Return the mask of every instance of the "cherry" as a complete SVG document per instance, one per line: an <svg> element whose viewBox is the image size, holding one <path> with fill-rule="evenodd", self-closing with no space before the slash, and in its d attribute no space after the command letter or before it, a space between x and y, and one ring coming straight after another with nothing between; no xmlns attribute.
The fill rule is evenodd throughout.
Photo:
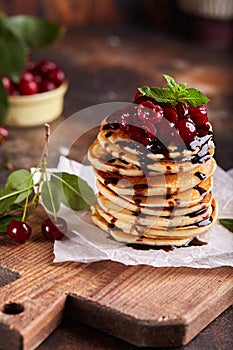
<svg viewBox="0 0 233 350"><path fill-rule="evenodd" d="M7 77L3 77L2 80L3 85L4 85L5 89L9 95L10 94L11 94L14 88L14 85L12 81Z"/></svg>
<svg viewBox="0 0 233 350"><path fill-rule="evenodd" d="M42 80L40 84L40 90L41 92L45 92L50 91L55 89L56 87L55 83L49 80Z"/></svg>
<svg viewBox="0 0 233 350"><path fill-rule="evenodd" d="M197 133L195 126L191 119L181 119L176 123L176 127L178 130L180 137L183 139L184 143L190 143L195 137Z"/></svg>
<svg viewBox="0 0 233 350"><path fill-rule="evenodd" d="M203 105L199 105L201 106L194 107L190 106L188 107L189 111L190 117L194 122L196 126L204 125L207 121L208 123L207 111L205 106Z"/></svg>
<svg viewBox="0 0 233 350"><path fill-rule="evenodd" d="M140 143L144 146L146 146L154 140L156 134L156 130L155 126L151 123L147 122L149 123L143 124L142 122L141 126L139 122L138 125L129 125L128 129L128 133L131 139Z"/></svg>
<svg viewBox="0 0 233 350"><path fill-rule="evenodd" d="M57 67L55 68L50 70L47 75L47 78L53 82L56 86L57 87L61 85L65 79L65 75L63 71L59 68Z"/></svg>
<svg viewBox="0 0 233 350"><path fill-rule="evenodd" d="M210 129L210 124L207 122L201 125L197 126L197 132L198 136L203 136L207 135Z"/></svg>
<svg viewBox="0 0 233 350"><path fill-rule="evenodd" d="M55 63L51 61L47 60L43 60L45 61L41 61L36 67L36 70L43 76L47 76L48 72L56 68L57 67Z"/></svg>
<svg viewBox="0 0 233 350"><path fill-rule="evenodd" d="M12 92L11 91L11 96L19 96L20 94L19 90L15 87L14 88Z"/></svg>
<svg viewBox="0 0 233 350"><path fill-rule="evenodd" d="M188 110L190 115L192 116L193 115L198 115L202 114L203 115L207 115L207 110L205 106L203 105L201 105L196 107L190 106L188 106Z"/></svg>
<svg viewBox="0 0 233 350"><path fill-rule="evenodd" d="M144 96L140 91L137 91L134 97L134 101L135 101Z"/></svg>
<svg viewBox="0 0 233 350"><path fill-rule="evenodd" d="M20 81L21 80L31 81L34 80L34 76L32 72L26 70L22 73Z"/></svg>
<svg viewBox="0 0 233 350"><path fill-rule="evenodd" d="M195 124L196 126L200 126L206 124L207 121L208 123L208 119L207 115L203 114L200 113L200 114L191 115L190 117Z"/></svg>
<svg viewBox="0 0 233 350"><path fill-rule="evenodd" d="M13 220L11 221L10 221L7 227L7 234L17 242L24 243L31 235L32 230L31 228L26 222L17 220Z"/></svg>
<svg viewBox="0 0 233 350"><path fill-rule="evenodd" d="M147 101L140 103L138 107L138 114L139 118L143 121L148 121L156 123L160 122L163 116L163 109L158 105L157 105L150 101Z"/></svg>
<svg viewBox="0 0 233 350"><path fill-rule="evenodd" d="M177 112L178 110L179 119L187 119L189 115L189 113L188 104L186 103L177 102L179 103L176 106Z"/></svg>
<svg viewBox="0 0 233 350"><path fill-rule="evenodd" d="M22 78L19 83L18 88L19 86L19 91L21 95L30 95L37 94L39 92L39 88L37 83L33 80L27 80Z"/></svg>
<svg viewBox="0 0 233 350"><path fill-rule="evenodd" d="M168 105L163 107L164 115L165 118L172 123L176 124L176 123L178 120L178 114L176 108L170 105Z"/></svg>
<svg viewBox="0 0 233 350"><path fill-rule="evenodd" d="M49 218L44 221L41 226L41 230L43 234L47 239L52 240L60 240L67 232L67 228L68 230L67 224L65 220L59 217L58 216L57 220Z"/></svg>
<svg viewBox="0 0 233 350"><path fill-rule="evenodd" d="M159 127L157 137L159 140L159 141L163 143L166 147L172 144L176 145L179 144L180 140L180 137L178 133L176 128L174 127L174 123L170 122L165 118L163 118L159 125Z"/></svg>
<svg viewBox="0 0 233 350"><path fill-rule="evenodd" d="M2 140L6 141L8 138L9 133L8 131L4 126L0 126L0 144Z"/></svg>
<svg viewBox="0 0 233 350"><path fill-rule="evenodd" d="M32 71L33 72L36 67L36 63L34 62L30 59L28 59L27 64L27 69L28 71Z"/></svg>

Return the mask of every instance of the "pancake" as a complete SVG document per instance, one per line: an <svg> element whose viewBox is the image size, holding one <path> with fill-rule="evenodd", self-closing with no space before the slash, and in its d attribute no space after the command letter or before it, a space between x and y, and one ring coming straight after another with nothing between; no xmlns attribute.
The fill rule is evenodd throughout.
<svg viewBox="0 0 233 350"><path fill-rule="evenodd" d="M151 170L165 174L169 171L171 173L176 173L180 171L187 171L193 169L198 166L200 162L203 162L212 157L214 153L214 146L211 132L204 137L197 139L193 145L193 150L185 149L179 152L171 151L169 153L169 157L161 153L152 153L151 150L130 139L128 136L119 129L114 130L102 129L107 125L105 120L102 124L101 129L97 137L100 145L104 149L115 158L120 158L130 163L145 169Z"/></svg>
<svg viewBox="0 0 233 350"><path fill-rule="evenodd" d="M190 172L182 172L174 174L166 175L166 178L164 175L150 176L123 176L116 172L109 172L97 171L96 176L99 181L106 185L107 184L109 189L110 189L119 195L130 195L132 196L140 194L140 195L147 196L174 194L179 192L183 192L194 187L199 185L201 181L201 178L207 178L212 175L216 168L216 161L211 157L208 161L201 165L196 169Z"/></svg>
<svg viewBox="0 0 233 350"><path fill-rule="evenodd" d="M102 229L107 232L115 239L122 242L163 246L163 245L180 246L184 245L188 242L194 237L204 232L216 221L217 217L217 203L213 198L212 203L212 211L210 216L198 223L193 224L188 226L177 227L168 230L163 227L158 227L155 229L145 227L137 225L132 225L125 223L123 223L109 216L110 223L103 218L99 213L96 207L92 207L92 219L95 224Z"/></svg>
<svg viewBox="0 0 233 350"><path fill-rule="evenodd" d="M213 186L213 180L211 176L207 179L201 181L199 185L189 190L171 195L159 196L143 196L139 195L129 196L121 196L117 195L114 191L110 190L108 186L106 186L101 182L97 180L97 186L101 194L113 201L124 207L129 202L133 204L139 204L143 207L172 207L185 207L194 205L202 201L212 188Z"/></svg>
<svg viewBox="0 0 233 350"><path fill-rule="evenodd" d="M88 150L88 158L96 175L98 192L95 205L91 207L93 223L108 233L115 239L121 242L161 246L181 246L186 244L194 237L204 232L215 222L217 215L217 205L211 193L213 182L213 174L216 168L216 163L213 157L215 149L211 124L208 121L205 109L201 106L189 110L182 103L182 111L175 107L169 107L171 122L168 122L165 112L166 105L156 105L149 113L145 112L143 103L139 103L140 107L136 105L130 105L125 109L105 118L101 124L97 138ZM176 121L172 121L172 113L176 115ZM187 115L181 115L186 108ZM152 104L148 100L145 107ZM180 135L185 139L185 144Z"/></svg>
<svg viewBox="0 0 233 350"><path fill-rule="evenodd" d="M166 217L173 216L179 216L191 214L204 209L211 203L212 199L212 194L210 193L203 198L203 200L192 206L180 208L180 207L170 206L164 207L160 206L154 207L146 207L139 204L132 203L128 201L120 202L119 204L118 199L119 197L115 196L111 190L112 194L108 197L104 197L100 192L97 198L97 202L101 208L107 212L107 213L111 213L116 212L117 213L123 210L127 210L133 213L132 215L136 216L137 213L146 214L154 216L162 216Z"/></svg>
<svg viewBox="0 0 233 350"><path fill-rule="evenodd" d="M137 166L130 163L123 159L118 158L114 158L113 156L100 146L100 145L97 139L95 141L89 149L88 154L88 158L94 168L105 172L115 172L117 168L119 174L121 175L132 176L143 176L144 174L143 170L141 169Z"/></svg>

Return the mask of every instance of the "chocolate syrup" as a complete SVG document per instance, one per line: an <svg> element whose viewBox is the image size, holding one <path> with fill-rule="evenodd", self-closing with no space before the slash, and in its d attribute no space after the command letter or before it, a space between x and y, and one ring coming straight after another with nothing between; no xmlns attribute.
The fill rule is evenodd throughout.
<svg viewBox="0 0 233 350"><path fill-rule="evenodd" d="M196 171L194 175L198 177L200 180L204 180L206 177L206 175L205 174L198 171L197 172Z"/></svg>
<svg viewBox="0 0 233 350"><path fill-rule="evenodd" d="M118 183L119 179L115 177L107 177L109 178L105 178L104 183L107 187L108 184L112 184L116 185Z"/></svg>
<svg viewBox="0 0 233 350"><path fill-rule="evenodd" d="M204 214L207 210L207 208L206 207L202 208L194 212L187 214L184 215L187 216L191 218L193 218L201 214Z"/></svg>
<svg viewBox="0 0 233 350"><path fill-rule="evenodd" d="M112 218L110 223L108 223L108 227L112 229L116 227L115 226L116 218Z"/></svg>
<svg viewBox="0 0 233 350"><path fill-rule="evenodd" d="M194 189L198 191L200 195L204 196L207 192L207 190L202 187L198 185L194 186Z"/></svg>
<svg viewBox="0 0 233 350"><path fill-rule="evenodd" d="M166 252L170 252L176 249L192 247L193 246L200 246L207 245L207 242L202 241L195 237L192 239L187 243L184 246L178 247L170 245L166 246L152 246L144 244L130 243L126 244L126 246L136 250L143 250L141 251L150 250L158 250L156 251L162 250Z"/></svg>
<svg viewBox="0 0 233 350"><path fill-rule="evenodd" d="M211 215L210 217L194 224L195 226L200 227L206 226L211 224L213 222L213 218Z"/></svg>
<svg viewBox="0 0 233 350"><path fill-rule="evenodd" d="M107 130L111 129L112 130L116 130L120 128L120 124L118 123L107 123L109 124L105 124L102 128L103 130Z"/></svg>
<svg viewBox="0 0 233 350"><path fill-rule="evenodd" d="M106 133L105 136L107 138L113 135L113 133L114 132L110 131Z"/></svg>

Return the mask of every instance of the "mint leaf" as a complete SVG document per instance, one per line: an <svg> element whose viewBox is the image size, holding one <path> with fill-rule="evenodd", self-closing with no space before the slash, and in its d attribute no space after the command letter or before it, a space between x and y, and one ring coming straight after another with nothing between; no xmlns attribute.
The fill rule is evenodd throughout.
<svg viewBox="0 0 233 350"><path fill-rule="evenodd" d="M225 218L227 219L219 219L220 224L226 228L233 233L233 219L229 218Z"/></svg>
<svg viewBox="0 0 233 350"><path fill-rule="evenodd" d="M174 78L168 75L164 74L164 77L167 83L167 88L152 87L146 86L137 89L143 94L143 95L153 99L159 103L168 103L175 106L180 102L189 104L191 106L196 107L209 102L209 99L201 92L194 88L187 88L185 83L177 84Z"/></svg>
<svg viewBox="0 0 233 350"><path fill-rule="evenodd" d="M176 91L177 86L178 86L176 82L175 83L175 79L168 75L164 74L163 76L167 82L167 86L173 91Z"/></svg>
<svg viewBox="0 0 233 350"><path fill-rule="evenodd" d="M172 92L169 88L165 88L149 87L145 86L137 89L142 93L142 94L148 97L155 99L157 102L162 103L168 103L172 105L176 105L177 103L177 98L176 94Z"/></svg>

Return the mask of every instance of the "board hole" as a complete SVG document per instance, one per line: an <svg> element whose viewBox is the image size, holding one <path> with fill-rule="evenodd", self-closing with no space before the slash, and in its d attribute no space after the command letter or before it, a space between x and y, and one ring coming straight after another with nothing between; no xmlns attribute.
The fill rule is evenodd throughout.
<svg viewBox="0 0 233 350"><path fill-rule="evenodd" d="M24 310L24 306L22 304L13 302L12 302L5 304L3 307L3 313L11 315L14 315L22 313Z"/></svg>

